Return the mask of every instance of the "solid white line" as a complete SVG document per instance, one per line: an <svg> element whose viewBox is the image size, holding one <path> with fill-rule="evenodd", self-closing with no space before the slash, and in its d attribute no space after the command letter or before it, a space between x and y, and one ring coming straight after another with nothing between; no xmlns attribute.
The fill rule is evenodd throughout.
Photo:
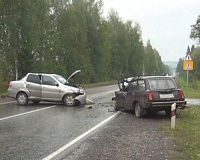
<svg viewBox="0 0 200 160"><path fill-rule="evenodd" d="M0 105L8 104L16 102L17 101L9 101L11 102L0 103Z"/></svg>
<svg viewBox="0 0 200 160"><path fill-rule="evenodd" d="M84 133L70 142L65 145L59 149L43 159L44 160L50 160L65 150L80 140L95 130L100 127L107 122L119 114L121 112L117 112L117 113L111 116L105 120L101 122L97 125Z"/></svg>
<svg viewBox="0 0 200 160"><path fill-rule="evenodd" d="M32 111L19 114L7 117L3 118L0 119L0 121L1 121L12 118L17 117L28 114L40 111L48 109L55 107L57 106L55 105L53 106L52 106L40 109Z"/></svg>

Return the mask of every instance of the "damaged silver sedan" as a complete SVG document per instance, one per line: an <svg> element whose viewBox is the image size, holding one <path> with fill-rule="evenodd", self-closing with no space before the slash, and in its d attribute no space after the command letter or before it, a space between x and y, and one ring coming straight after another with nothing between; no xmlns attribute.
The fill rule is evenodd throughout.
<svg viewBox="0 0 200 160"><path fill-rule="evenodd" d="M34 103L38 103L41 101L59 102L63 102L65 105L70 106L81 105L86 103L86 95L83 89L80 85L75 84L73 80L72 80L77 73L81 72L80 70L76 70L68 79L66 79L59 75L55 74L32 73L28 73L25 77L18 81L11 81L9 84L8 93L10 97L16 98L19 105L26 105L30 100Z"/></svg>

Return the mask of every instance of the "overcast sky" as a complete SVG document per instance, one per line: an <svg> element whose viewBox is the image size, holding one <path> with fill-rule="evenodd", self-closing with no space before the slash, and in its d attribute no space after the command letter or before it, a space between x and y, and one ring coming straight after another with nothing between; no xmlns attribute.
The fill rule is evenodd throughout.
<svg viewBox="0 0 200 160"><path fill-rule="evenodd" d="M125 22L128 20L132 20L133 22L137 22L141 25L143 41L145 45L148 39L150 40L151 44L159 53L163 61L177 61L185 56L188 46L192 47L192 44L197 45L197 43L189 38L190 33L191 29L191 25L195 24L197 19L198 15L200 15L200 0L122 0L103 0L104 4L104 15L107 16L111 8L118 12L120 18Z"/></svg>

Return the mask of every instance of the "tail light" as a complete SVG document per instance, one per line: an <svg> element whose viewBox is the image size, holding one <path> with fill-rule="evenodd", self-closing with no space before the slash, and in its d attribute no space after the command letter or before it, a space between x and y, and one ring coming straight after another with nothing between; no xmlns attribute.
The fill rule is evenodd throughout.
<svg viewBox="0 0 200 160"><path fill-rule="evenodd" d="M179 94L181 98L186 98L184 96L184 92L183 91L179 91Z"/></svg>
<svg viewBox="0 0 200 160"><path fill-rule="evenodd" d="M10 82L9 87L10 88L12 88L12 84Z"/></svg>
<svg viewBox="0 0 200 160"><path fill-rule="evenodd" d="M153 92L148 92L148 96L149 100L154 100L154 96Z"/></svg>

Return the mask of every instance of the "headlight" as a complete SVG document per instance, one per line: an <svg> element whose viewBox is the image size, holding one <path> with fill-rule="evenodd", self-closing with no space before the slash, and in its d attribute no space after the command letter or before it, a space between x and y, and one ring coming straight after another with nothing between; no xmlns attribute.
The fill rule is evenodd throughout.
<svg viewBox="0 0 200 160"><path fill-rule="evenodd" d="M81 94L85 94L84 93L83 89L78 89L77 92Z"/></svg>

